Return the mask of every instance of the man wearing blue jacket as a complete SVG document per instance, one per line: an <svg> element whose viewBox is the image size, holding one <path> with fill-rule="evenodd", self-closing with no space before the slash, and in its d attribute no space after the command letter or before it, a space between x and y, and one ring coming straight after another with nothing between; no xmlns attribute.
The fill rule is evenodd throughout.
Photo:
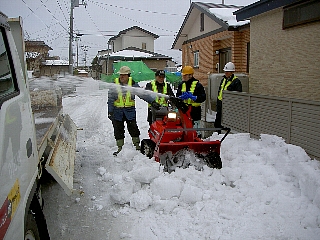
<svg viewBox="0 0 320 240"><path fill-rule="evenodd" d="M115 156L121 151L124 144L125 133L125 129L124 122L126 122L128 131L132 139L132 143L133 143L137 150L140 150L140 132L136 120L135 95L137 95L142 99L149 103L151 103L154 108L159 109L160 105L154 101L156 97L152 97L149 92L144 93L143 91L134 90L134 88L141 88L130 76L132 70L127 66L122 66L117 74L120 74L119 78L115 78L115 88L109 90L108 97L108 117L112 122L114 130L114 135L118 148L118 150L112 154Z"/></svg>

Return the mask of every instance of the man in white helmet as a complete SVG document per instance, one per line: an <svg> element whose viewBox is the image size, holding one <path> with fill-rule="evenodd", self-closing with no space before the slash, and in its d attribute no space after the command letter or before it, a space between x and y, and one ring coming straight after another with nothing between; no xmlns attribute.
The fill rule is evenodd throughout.
<svg viewBox="0 0 320 240"><path fill-rule="evenodd" d="M240 80L234 74L235 70L235 66L233 62L228 62L225 66L223 70L224 70L225 74L222 80L221 80L218 92L217 102L216 109L216 117L215 122L214 124L215 128L222 128L221 122L222 114L222 100L223 90L243 92L242 91L242 85Z"/></svg>

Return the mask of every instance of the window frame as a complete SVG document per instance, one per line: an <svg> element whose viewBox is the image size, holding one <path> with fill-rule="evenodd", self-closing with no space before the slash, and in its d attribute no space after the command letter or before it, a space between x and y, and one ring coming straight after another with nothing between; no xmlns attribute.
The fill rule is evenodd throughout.
<svg viewBox="0 0 320 240"><path fill-rule="evenodd" d="M200 32L203 32L204 30L204 13L201 13L200 16Z"/></svg>
<svg viewBox="0 0 320 240"><path fill-rule="evenodd" d="M312 22L319 21L320 21L320 11L317 7L320 3L316 0L311 0L307 1L301 1L297 3L287 6L283 8L283 18L282 29L286 29L301 25ZM314 9L319 11L319 14L312 17L309 16L304 14L308 9ZM306 17L305 20L301 18ZM314 13L317 14L317 12Z"/></svg>
<svg viewBox="0 0 320 240"><path fill-rule="evenodd" d="M0 95L0 111L4 102L9 101L7 100L11 99L20 94L20 91L18 85L16 74L12 57L11 53L10 48L9 42L7 37L6 30L3 28L5 27L0 26L0 32L2 35L4 45L8 59L12 81L14 89L12 92L2 95Z"/></svg>
<svg viewBox="0 0 320 240"><path fill-rule="evenodd" d="M199 50L195 51L193 53L193 64L194 68L199 68Z"/></svg>

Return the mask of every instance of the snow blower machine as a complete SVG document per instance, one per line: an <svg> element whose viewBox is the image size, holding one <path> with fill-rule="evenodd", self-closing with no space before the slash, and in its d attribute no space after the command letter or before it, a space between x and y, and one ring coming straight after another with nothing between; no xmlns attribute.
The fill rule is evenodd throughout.
<svg viewBox="0 0 320 240"><path fill-rule="evenodd" d="M152 109L153 113L153 122L150 127L148 133L150 139L143 139L141 142L141 152L150 158L154 157L157 162L164 166L164 171L171 172L177 167L187 168L191 165L195 166L196 169L201 170L205 164L212 168L222 168L222 164L220 156L220 147L222 142L229 133L231 128L193 128L193 123L190 116L191 110L191 105L187 105L182 99L174 97L169 97L168 103L169 101L168 107L163 107L159 110ZM211 131L220 133L223 129L225 133L221 140L204 140L198 137L198 132L205 131Z"/></svg>

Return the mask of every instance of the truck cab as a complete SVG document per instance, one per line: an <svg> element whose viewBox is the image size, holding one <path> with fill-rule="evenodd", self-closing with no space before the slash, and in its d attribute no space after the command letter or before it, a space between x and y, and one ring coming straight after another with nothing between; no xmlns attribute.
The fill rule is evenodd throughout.
<svg viewBox="0 0 320 240"><path fill-rule="evenodd" d="M45 218L42 212L42 204L40 179L45 168L62 185L69 196L72 192L73 166L75 157L76 127L70 117L61 113L61 106L52 106L46 109L55 114L51 121L38 121L34 115L45 116L39 108L37 114L32 104L32 98L30 94L26 68L24 41L21 18L9 19L0 11L0 239L49 239ZM61 165L59 169L55 162ZM45 122L47 127L43 127Z"/></svg>

